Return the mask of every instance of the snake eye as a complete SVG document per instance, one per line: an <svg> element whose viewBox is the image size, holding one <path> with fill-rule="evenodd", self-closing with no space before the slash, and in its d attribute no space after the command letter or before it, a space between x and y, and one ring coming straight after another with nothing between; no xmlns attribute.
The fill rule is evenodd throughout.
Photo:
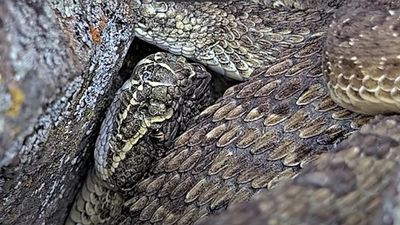
<svg viewBox="0 0 400 225"><path fill-rule="evenodd" d="M150 134L151 137L157 139L159 141L163 141L165 140L165 136L164 132L159 129L155 129L157 130L153 130Z"/></svg>

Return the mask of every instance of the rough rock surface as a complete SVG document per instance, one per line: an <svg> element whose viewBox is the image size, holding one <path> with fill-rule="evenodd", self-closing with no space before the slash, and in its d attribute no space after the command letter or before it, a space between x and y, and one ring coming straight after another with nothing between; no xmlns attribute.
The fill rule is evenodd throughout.
<svg viewBox="0 0 400 225"><path fill-rule="evenodd" d="M128 0L117 0L104 2L60 0L39 1L35 0L23 1L4 0L0 2L0 90L0 181L0 224L62 224L85 170L97 130L105 109L117 86L121 84L123 72L118 73L133 38L132 29L132 15ZM133 66L128 58L126 68Z"/></svg>

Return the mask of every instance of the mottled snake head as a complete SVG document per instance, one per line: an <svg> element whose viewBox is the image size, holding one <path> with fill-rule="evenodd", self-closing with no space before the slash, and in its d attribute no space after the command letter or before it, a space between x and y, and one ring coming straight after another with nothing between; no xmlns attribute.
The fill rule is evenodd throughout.
<svg viewBox="0 0 400 225"><path fill-rule="evenodd" d="M163 156L172 145L175 137L186 125L192 114L198 112L202 107L204 100L208 95L206 94L210 79L210 75L205 70L198 66L189 64L184 58L162 53L156 53L140 61L134 70L131 77L117 93L102 125L99 137L96 144L95 155L95 163L97 174L112 187L126 189L134 185L138 179L147 173L153 161Z"/></svg>

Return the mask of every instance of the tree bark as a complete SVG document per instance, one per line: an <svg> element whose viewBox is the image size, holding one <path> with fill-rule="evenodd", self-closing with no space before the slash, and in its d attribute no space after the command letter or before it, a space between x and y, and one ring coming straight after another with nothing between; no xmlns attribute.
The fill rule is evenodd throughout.
<svg viewBox="0 0 400 225"><path fill-rule="evenodd" d="M122 81L121 75L133 65L128 59L125 70L120 71L123 61L133 37L133 16L129 0L99 1L50 0L46 2L35 0L20 1L8 0L0 0L0 161L1 170L0 177L0 224L62 224L66 216L79 184L87 169L97 130L104 112L116 89ZM135 56L134 49L131 55Z"/></svg>

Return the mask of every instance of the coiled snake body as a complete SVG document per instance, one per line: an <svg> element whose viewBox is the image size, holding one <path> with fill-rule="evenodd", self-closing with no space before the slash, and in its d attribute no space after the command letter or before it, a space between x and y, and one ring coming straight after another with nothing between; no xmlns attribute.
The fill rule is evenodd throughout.
<svg viewBox="0 0 400 225"><path fill-rule="evenodd" d="M325 1L268 1L263 5L241 1L218 3L205 2L191 3L155 2L148 0L143 2L133 1L133 8L138 17L135 32L137 36L171 52L193 59L213 70L232 78L246 81L227 90L222 98L194 118L189 119L208 104L208 94L200 94L206 90L209 79L206 71L197 64L191 65L183 59L160 53L149 57L139 64L133 73L133 78L126 83L111 106L102 127L95 151L95 165L72 208L67 224L191 224L210 214L220 213L231 205L248 200L255 194L293 176L322 153L332 150L336 144L368 121L370 117L354 113L337 105L332 98L340 105L367 114L398 112L398 85L396 61L397 47L387 48L396 41L398 11L388 10L397 7L397 1ZM331 36L326 42L326 30L333 19ZM322 65L328 79L328 89L322 71ZM333 11L345 4L334 18ZM279 224L279 220L274 218L269 224ZM190 127L175 140L176 134ZM364 16L368 12L376 13L372 17ZM283 197L282 203L293 204ZM383 41L377 41L377 37L384 37ZM374 51L368 50L372 42Z"/></svg>

